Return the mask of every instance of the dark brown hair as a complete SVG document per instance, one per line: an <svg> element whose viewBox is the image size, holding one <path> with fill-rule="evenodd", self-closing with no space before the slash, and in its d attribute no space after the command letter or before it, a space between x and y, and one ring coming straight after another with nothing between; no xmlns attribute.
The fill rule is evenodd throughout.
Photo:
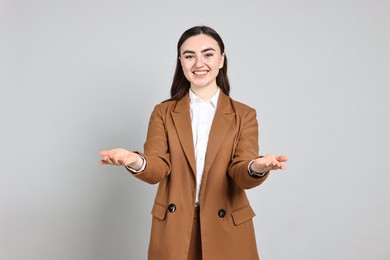
<svg viewBox="0 0 390 260"><path fill-rule="evenodd" d="M185 31L180 38L177 45L177 60L176 67L172 83L170 92L171 98L167 100L178 100L186 95L190 86L190 82L186 78L183 72L179 57L180 57L180 49L182 44L189 38L196 35L203 34L211 37L218 42L218 44L221 50L221 54L225 54L223 67L219 71L216 82L219 87L225 94L229 96L230 88L229 82L227 74L227 58L225 53L225 47L221 37L215 30L209 27L205 26L195 26Z"/></svg>

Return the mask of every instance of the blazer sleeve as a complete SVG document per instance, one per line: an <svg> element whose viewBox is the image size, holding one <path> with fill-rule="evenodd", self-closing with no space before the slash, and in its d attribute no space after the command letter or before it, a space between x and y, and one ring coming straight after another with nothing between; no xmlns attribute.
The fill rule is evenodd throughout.
<svg viewBox="0 0 390 260"><path fill-rule="evenodd" d="M146 141L144 145L144 153L135 151L146 159L146 167L144 171L134 174L133 175L137 178L150 184L154 184L159 182L167 176L169 175L171 167L170 162L170 157L166 132L165 130L164 115L162 114L160 105L156 105L151 115L149 123Z"/></svg>
<svg viewBox="0 0 390 260"><path fill-rule="evenodd" d="M235 149L233 153L233 157L230 165L228 169L228 174L235 182L240 188L245 189L249 189L257 186L261 184L268 177L268 173L264 176L260 178L259 177L251 176L248 171L248 166L250 162L254 159L258 157L259 150L258 141L258 123L256 117L256 112L254 109L250 108L248 112L243 115L243 117L238 135L237 143Z"/></svg>

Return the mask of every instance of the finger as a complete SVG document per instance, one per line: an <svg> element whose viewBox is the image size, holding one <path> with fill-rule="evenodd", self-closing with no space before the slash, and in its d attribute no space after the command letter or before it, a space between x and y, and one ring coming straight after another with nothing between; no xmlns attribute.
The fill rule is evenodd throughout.
<svg viewBox="0 0 390 260"><path fill-rule="evenodd" d="M112 156L117 152L113 150L104 150L99 153L101 156Z"/></svg>
<svg viewBox="0 0 390 260"><path fill-rule="evenodd" d="M281 156L277 156L275 157L277 161L278 160L280 162L284 162L288 161L288 157L283 155L279 155Z"/></svg>
<svg viewBox="0 0 390 260"><path fill-rule="evenodd" d="M285 166L284 165L280 163L277 168L276 170L280 170L278 169L283 170L285 169Z"/></svg>
<svg viewBox="0 0 390 260"><path fill-rule="evenodd" d="M122 166L123 164L123 160L122 158L117 156L113 156L112 159L113 164L118 166Z"/></svg>
<svg viewBox="0 0 390 260"><path fill-rule="evenodd" d="M110 163L107 159L103 159L99 161L101 162L99 163L104 164L110 164Z"/></svg>
<svg viewBox="0 0 390 260"><path fill-rule="evenodd" d="M112 159L111 161L110 157L106 156L102 159L105 161L109 164L112 164Z"/></svg>
<svg viewBox="0 0 390 260"><path fill-rule="evenodd" d="M108 156L108 160L110 164L116 165L117 163L117 162L114 156L110 156L109 158Z"/></svg>
<svg viewBox="0 0 390 260"><path fill-rule="evenodd" d="M122 164L117 157L116 159L115 157L115 165L119 166L122 165Z"/></svg>
<svg viewBox="0 0 390 260"><path fill-rule="evenodd" d="M124 159L120 157L119 159L118 157L118 163L121 165L125 166L126 164L125 165L125 160Z"/></svg>
<svg viewBox="0 0 390 260"><path fill-rule="evenodd" d="M99 152L99 155L103 157L108 155L108 151L107 150L103 150Z"/></svg>
<svg viewBox="0 0 390 260"><path fill-rule="evenodd" d="M275 167L279 168L280 166L280 162L279 162L276 160L272 162L272 166Z"/></svg>

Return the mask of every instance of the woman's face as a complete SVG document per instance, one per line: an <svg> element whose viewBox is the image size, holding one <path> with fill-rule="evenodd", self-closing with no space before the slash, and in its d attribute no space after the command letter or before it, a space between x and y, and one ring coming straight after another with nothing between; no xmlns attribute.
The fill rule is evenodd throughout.
<svg viewBox="0 0 390 260"><path fill-rule="evenodd" d="M199 35L193 36L184 41L180 48L180 60L183 70L185 76L190 83L192 89L207 88L205 87L216 88L216 78L219 72L219 69L223 67L224 60L224 56L221 52L218 42L211 37L200 33Z"/></svg>

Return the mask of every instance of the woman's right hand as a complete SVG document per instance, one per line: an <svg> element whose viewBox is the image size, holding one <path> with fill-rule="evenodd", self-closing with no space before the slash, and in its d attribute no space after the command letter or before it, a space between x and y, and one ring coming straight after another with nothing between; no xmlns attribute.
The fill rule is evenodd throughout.
<svg viewBox="0 0 390 260"><path fill-rule="evenodd" d="M102 164L121 166L127 166L135 170L139 170L142 166L143 165L143 161L138 154L134 153L122 148L114 148L116 149L106 150L102 150L99 154L102 158L100 161L101 165Z"/></svg>

